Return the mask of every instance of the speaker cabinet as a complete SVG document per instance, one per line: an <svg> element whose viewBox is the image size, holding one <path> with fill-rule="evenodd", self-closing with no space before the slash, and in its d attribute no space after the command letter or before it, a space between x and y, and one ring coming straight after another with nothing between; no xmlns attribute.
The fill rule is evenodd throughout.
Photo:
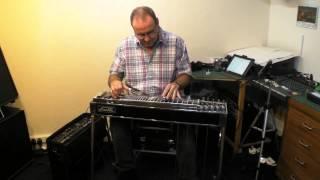
<svg viewBox="0 0 320 180"><path fill-rule="evenodd" d="M90 172L91 148L91 126L92 118L89 113L84 113L79 116L51 135L47 140L49 158L51 167L53 180L85 180L89 179ZM94 140L95 164L97 165L98 160L102 158L99 155L101 151L103 143L103 140L107 133L106 128L106 123L105 119L96 116L94 119L95 131Z"/></svg>
<svg viewBox="0 0 320 180"><path fill-rule="evenodd" d="M23 111L16 108L8 107L2 107L2 110L5 117L0 119L0 179L3 180L9 179L14 176L17 172L27 165L32 159L32 147L30 141L25 115Z"/></svg>

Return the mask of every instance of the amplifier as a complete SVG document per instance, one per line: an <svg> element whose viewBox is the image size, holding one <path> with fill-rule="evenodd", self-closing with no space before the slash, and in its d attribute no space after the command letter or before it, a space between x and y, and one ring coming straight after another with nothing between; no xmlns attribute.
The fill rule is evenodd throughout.
<svg viewBox="0 0 320 180"><path fill-rule="evenodd" d="M2 111L5 117L0 119L0 179L3 180L14 178L18 173L32 161L32 149L29 137L28 129L25 116L24 111L16 108L10 107L6 107L2 106Z"/></svg>
<svg viewBox="0 0 320 180"><path fill-rule="evenodd" d="M91 140L91 114L87 113L84 113L79 116L51 135L47 140L48 152L52 173L53 180L83 180L88 179L90 174ZM106 128L106 121L101 117L95 116L94 119L95 124L94 147L95 156L96 158L98 153L101 149L103 144L103 140L107 133Z"/></svg>

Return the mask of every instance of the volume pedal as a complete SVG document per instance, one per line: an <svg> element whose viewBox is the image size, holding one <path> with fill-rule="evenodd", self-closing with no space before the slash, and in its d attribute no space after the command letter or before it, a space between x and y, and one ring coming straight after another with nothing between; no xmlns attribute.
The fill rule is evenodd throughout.
<svg viewBox="0 0 320 180"><path fill-rule="evenodd" d="M320 93L316 91L311 91L313 92L308 92L307 95L307 99L319 105L320 105Z"/></svg>

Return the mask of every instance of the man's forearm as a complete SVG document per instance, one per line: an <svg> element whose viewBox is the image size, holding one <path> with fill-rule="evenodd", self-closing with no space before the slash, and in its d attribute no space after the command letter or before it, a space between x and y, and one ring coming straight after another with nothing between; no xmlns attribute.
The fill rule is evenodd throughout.
<svg viewBox="0 0 320 180"><path fill-rule="evenodd" d="M189 85L192 79L192 77L190 75L186 74L180 74L176 79L174 82L178 84L181 90L182 89L183 89Z"/></svg>
<svg viewBox="0 0 320 180"><path fill-rule="evenodd" d="M116 80L121 81L123 80L118 76L120 75L115 74L111 74L110 76L109 74L108 82L109 88L111 85L112 81Z"/></svg>

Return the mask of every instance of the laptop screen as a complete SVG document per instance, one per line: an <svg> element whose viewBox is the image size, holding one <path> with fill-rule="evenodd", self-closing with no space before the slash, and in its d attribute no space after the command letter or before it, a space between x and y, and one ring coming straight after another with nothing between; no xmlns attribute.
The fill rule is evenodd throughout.
<svg viewBox="0 0 320 180"><path fill-rule="evenodd" d="M246 75L253 63L253 59L251 59L244 57L236 55L234 55L231 60L231 61L226 70L228 72L242 76L246 76Z"/></svg>

